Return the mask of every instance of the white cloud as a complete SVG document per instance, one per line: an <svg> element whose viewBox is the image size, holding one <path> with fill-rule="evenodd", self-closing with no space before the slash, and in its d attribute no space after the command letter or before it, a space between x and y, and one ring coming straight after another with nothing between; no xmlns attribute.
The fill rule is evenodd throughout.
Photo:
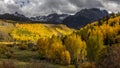
<svg viewBox="0 0 120 68"><path fill-rule="evenodd" d="M120 11L120 7L119 9L120 5L119 4L120 0L119 1L117 0L100 0L100 1L103 5L105 7L102 7L109 11L116 12Z"/></svg>
<svg viewBox="0 0 120 68"><path fill-rule="evenodd" d="M16 2L13 0L4 0L4 3L10 4L14 4Z"/></svg>

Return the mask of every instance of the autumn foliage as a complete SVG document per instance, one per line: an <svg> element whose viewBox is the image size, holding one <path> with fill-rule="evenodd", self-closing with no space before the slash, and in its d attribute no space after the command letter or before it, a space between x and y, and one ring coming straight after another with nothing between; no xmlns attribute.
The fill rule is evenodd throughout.
<svg viewBox="0 0 120 68"><path fill-rule="evenodd" d="M75 68L96 68L119 68L120 66L120 62L118 61L120 58L119 59L120 47L120 15L114 14L116 15L111 15L100 20L86 25L78 30L72 29L60 24L59 25L51 24L27 23L16 23L14 24L14 28L12 28L9 34L14 40L14 42L18 41L21 43L18 48L20 49L18 50L32 50L37 52L39 56L39 59L48 61L49 62L64 65L69 65L71 64L75 66ZM5 54L8 58L12 57L12 55L5 46L0 46L0 57ZM34 44L28 44L29 42ZM1 36L2 38L2 35ZM117 44L119 45L116 45ZM11 47L12 49L12 46Z"/></svg>

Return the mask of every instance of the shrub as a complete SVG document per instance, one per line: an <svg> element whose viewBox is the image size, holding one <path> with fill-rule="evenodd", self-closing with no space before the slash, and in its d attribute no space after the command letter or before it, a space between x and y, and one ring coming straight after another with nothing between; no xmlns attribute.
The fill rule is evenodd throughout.
<svg viewBox="0 0 120 68"><path fill-rule="evenodd" d="M37 51L38 50L37 45L36 45L33 43L28 43L28 48L32 51Z"/></svg>
<svg viewBox="0 0 120 68"><path fill-rule="evenodd" d="M86 62L86 63L81 64L80 68L97 68L95 64L95 63Z"/></svg>
<svg viewBox="0 0 120 68"><path fill-rule="evenodd" d="M7 47L4 45L0 45L0 54L5 54L6 51L7 53Z"/></svg>
<svg viewBox="0 0 120 68"><path fill-rule="evenodd" d="M13 55L13 51L5 45L0 45L0 57L4 57L11 58Z"/></svg>
<svg viewBox="0 0 120 68"><path fill-rule="evenodd" d="M7 52L4 54L8 57L6 58L10 58L14 55L12 53L8 51L9 52Z"/></svg>
<svg viewBox="0 0 120 68"><path fill-rule="evenodd" d="M8 44L7 47L14 47L14 44Z"/></svg>
<svg viewBox="0 0 120 68"><path fill-rule="evenodd" d="M120 60L119 62L120 58L120 45L115 45L113 46L104 48L101 53L99 57L99 59L97 63L97 64L99 67L100 68L120 68Z"/></svg>
<svg viewBox="0 0 120 68"><path fill-rule="evenodd" d="M23 43L20 47L19 45L19 49L24 50L28 49L28 45L24 44Z"/></svg>

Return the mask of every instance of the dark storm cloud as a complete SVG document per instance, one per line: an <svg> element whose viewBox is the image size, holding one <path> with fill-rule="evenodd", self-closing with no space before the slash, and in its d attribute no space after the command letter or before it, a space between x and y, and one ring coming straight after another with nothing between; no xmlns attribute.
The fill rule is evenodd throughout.
<svg viewBox="0 0 120 68"><path fill-rule="evenodd" d="M0 0L0 13L4 13L6 12L13 13L17 11L18 12L23 14L27 16L35 16L44 15L48 15L48 14L57 12L58 13L69 13L71 14L81 10L81 9L86 8L95 8L95 7L99 8L103 8L107 10L117 12L115 11L120 11L120 10L119 6L120 7L119 3L120 5L120 0ZM20 7L21 3L21 1L25 3L24 6Z"/></svg>
<svg viewBox="0 0 120 68"><path fill-rule="evenodd" d="M45 0L41 2L43 4L37 7L40 9L35 9L36 11L40 11L40 13L45 12L45 14L54 13L54 12L63 13L74 13L78 11L83 8L87 8L98 7L103 7L103 6L99 1L93 0L89 1L91 0ZM36 2L39 3L37 1L34 1L35 4Z"/></svg>
<svg viewBox="0 0 120 68"><path fill-rule="evenodd" d="M61 12L70 13L75 11L76 9L77 11L77 6L71 3L67 0L66 1L64 0L48 0L50 1L46 0L44 4L43 3L42 8L45 8L51 10L53 12L57 12L55 11Z"/></svg>
<svg viewBox="0 0 120 68"><path fill-rule="evenodd" d="M31 0L30 4L25 6L24 8L21 8L26 11L24 12L28 14L30 10L32 13L30 14L34 16L39 15L47 15L48 14L57 12L58 13L73 13L78 10L78 7L75 5L71 3L67 0L40 0L42 1L36 0L33 1Z"/></svg>
<svg viewBox="0 0 120 68"><path fill-rule="evenodd" d="M97 0L69 0L69 2L70 2L77 6L78 7L85 7L89 8L94 7L103 7L103 5Z"/></svg>

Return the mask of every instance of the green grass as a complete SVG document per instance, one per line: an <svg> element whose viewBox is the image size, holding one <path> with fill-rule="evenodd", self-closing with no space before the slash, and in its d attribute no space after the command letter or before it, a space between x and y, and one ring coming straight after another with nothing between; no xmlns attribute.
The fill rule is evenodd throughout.
<svg viewBox="0 0 120 68"><path fill-rule="evenodd" d="M0 59L0 68L2 68L4 62L5 64L5 66L15 66L15 68L72 68L75 66L71 65L65 66L57 64L52 63L47 61L43 59L40 59L39 53L36 51L32 51L32 50L28 48L25 50L21 50L20 47L22 45L17 45L19 46L15 45L11 47L4 45L6 48L7 50L8 48L8 50L13 52L11 58L8 58L4 56L6 55L1 55L2 57ZM1 44L0 46L2 46Z"/></svg>

